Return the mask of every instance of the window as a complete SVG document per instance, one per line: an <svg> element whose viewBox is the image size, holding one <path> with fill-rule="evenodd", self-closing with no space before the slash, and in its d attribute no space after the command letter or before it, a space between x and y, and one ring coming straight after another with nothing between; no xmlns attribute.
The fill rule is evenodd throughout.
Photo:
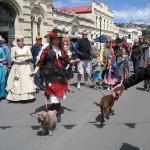
<svg viewBox="0 0 150 150"><path fill-rule="evenodd" d="M31 32L32 44L33 46L33 23L35 18L32 16L31 17Z"/></svg>
<svg viewBox="0 0 150 150"><path fill-rule="evenodd" d="M41 33L41 18L38 18L37 27L37 35L40 35Z"/></svg>
<svg viewBox="0 0 150 150"><path fill-rule="evenodd" d="M96 29L97 27L97 15L96 17Z"/></svg>
<svg viewBox="0 0 150 150"><path fill-rule="evenodd" d="M128 39L131 39L131 34L128 34Z"/></svg>
<svg viewBox="0 0 150 150"><path fill-rule="evenodd" d="M4 4L1 4L0 2L0 16L3 17L13 17L13 14L10 8Z"/></svg>

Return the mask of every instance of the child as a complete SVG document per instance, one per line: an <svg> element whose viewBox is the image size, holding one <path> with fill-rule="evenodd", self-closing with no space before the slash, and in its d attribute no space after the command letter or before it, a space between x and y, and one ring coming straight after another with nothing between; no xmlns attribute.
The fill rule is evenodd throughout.
<svg viewBox="0 0 150 150"><path fill-rule="evenodd" d="M121 50L121 54L117 57L117 69L118 73L117 71L118 81L119 83L124 79L128 77L129 77L129 59L126 54L126 50L123 48L119 49Z"/></svg>
<svg viewBox="0 0 150 150"><path fill-rule="evenodd" d="M94 89L97 90L97 84L96 86L97 81L99 84L99 88L102 89L103 89L102 84L102 79L101 72L102 70L101 65L103 65L103 62L102 64L99 60L98 62L99 52L94 52L93 54L93 58L91 62L92 70L92 72L91 73L94 84Z"/></svg>
<svg viewBox="0 0 150 150"><path fill-rule="evenodd" d="M146 80L144 80L144 87L146 91L150 92L150 80L148 79ZM147 59L147 65L146 63L145 68L146 66L150 66L150 58Z"/></svg>
<svg viewBox="0 0 150 150"><path fill-rule="evenodd" d="M113 59L111 58L110 57L107 61L107 63L105 71L106 72L105 77L105 82L108 86L107 90L108 90L112 89L114 84L115 84L116 70L116 68L113 64Z"/></svg>
<svg viewBox="0 0 150 150"><path fill-rule="evenodd" d="M70 60L72 58L72 54L70 50L70 42L68 37L63 37L62 40L62 44L61 42L62 46L62 50L63 54L62 52L63 59L64 57L66 60ZM74 90L71 89L70 84L70 80L72 77L73 79L73 75L72 66L73 65L67 64L67 66L63 65L65 66L65 70L68 72L69 76L69 77L70 78L67 82L68 82L68 86L67 91L73 93L74 93Z"/></svg>

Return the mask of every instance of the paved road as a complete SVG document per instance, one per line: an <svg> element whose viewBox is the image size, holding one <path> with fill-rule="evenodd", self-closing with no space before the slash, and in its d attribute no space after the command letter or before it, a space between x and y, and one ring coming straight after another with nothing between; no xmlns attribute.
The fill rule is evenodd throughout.
<svg viewBox="0 0 150 150"><path fill-rule="evenodd" d="M39 135L41 128L36 119L30 116L30 113L36 113L40 111L45 109L44 100L41 94L36 95L37 99L35 102L23 104L19 103L9 103L4 99L0 104L0 150L150 150L150 93L143 91L142 82L124 92L123 94L115 104L114 108L117 115L111 117L110 120L107 120L103 128L100 128L100 121L99 123L100 112L99 108L94 105L91 101L99 101L102 96L100 92L95 90L91 88L82 87L82 89L78 90L73 86L75 93L67 93L67 99L61 103L63 104L64 112L62 115L62 122L58 123L57 130L55 130L53 136L41 136ZM105 94L110 93L104 89L103 93ZM75 79L71 82L74 83Z"/></svg>

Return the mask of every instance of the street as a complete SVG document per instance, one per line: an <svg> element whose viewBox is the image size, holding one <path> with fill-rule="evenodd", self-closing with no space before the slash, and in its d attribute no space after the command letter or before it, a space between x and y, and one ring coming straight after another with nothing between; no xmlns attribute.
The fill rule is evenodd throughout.
<svg viewBox="0 0 150 150"><path fill-rule="evenodd" d="M99 102L102 97L100 91L89 88L82 86L81 90L77 90L75 86L76 77L71 82L75 93L67 93L67 97L66 100L62 101L63 111L62 118L62 122L57 124L57 130L53 131L53 136L40 136L41 127L35 118L30 115L36 116L39 111L45 110L44 98L41 93L36 94L37 101L30 103L9 103L8 101L4 100L0 102L0 119L1 117L0 126L0 150L149 150L150 148L150 93L146 92L143 87L143 82L125 91L119 99L119 100L114 103L115 115L110 117L110 119L105 121L103 128L100 127L100 109L93 104L93 101ZM110 93L110 91L102 90L103 93L106 94ZM91 81L89 85L92 85Z"/></svg>

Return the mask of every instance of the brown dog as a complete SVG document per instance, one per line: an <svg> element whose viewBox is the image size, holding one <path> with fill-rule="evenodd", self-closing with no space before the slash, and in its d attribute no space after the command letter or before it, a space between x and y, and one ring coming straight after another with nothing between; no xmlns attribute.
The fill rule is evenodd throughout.
<svg viewBox="0 0 150 150"><path fill-rule="evenodd" d="M115 97L114 97L111 95L109 95L103 96L101 100L100 99L100 103L94 102L95 105L100 107L101 111L101 126L103 126L104 121L105 123L105 118L108 119L109 119L110 114L114 115L114 110L112 110L112 108L116 99L117 101L119 97L119 95L117 92Z"/></svg>

